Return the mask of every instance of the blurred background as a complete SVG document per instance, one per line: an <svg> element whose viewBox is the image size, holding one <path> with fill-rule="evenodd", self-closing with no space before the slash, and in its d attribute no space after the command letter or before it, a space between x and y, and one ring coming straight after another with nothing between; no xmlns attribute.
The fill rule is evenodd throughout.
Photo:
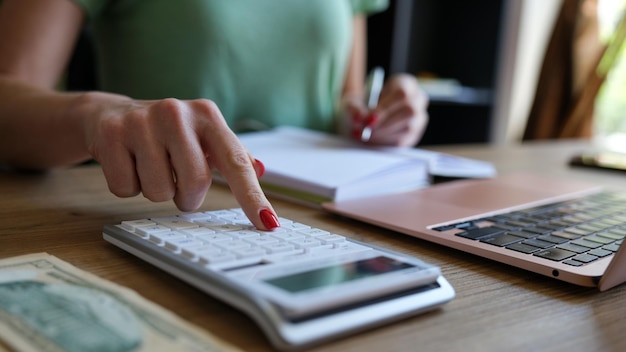
<svg viewBox="0 0 626 352"><path fill-rule="evenodd" d="M407 72L417 75L430 97L430 122L420 145L479 143L503 144L546 139L577 138L593 139L597 144L626 153L626 15L626 0L390 0L390 8L368 18L368 66L384 66L388 73ZM97 89L97 79L93 71L93 58L89 28L85 27L79 41L66 78L68 90Z"/></svg>
<svg viewBox="0 0 626 352"><path fill-rule="evenodd" d="M566 138L590 138L626 151L626 56L624 48L626 0L392 0L388 11L372 16L368 21L369 66L381 65L389 72L410 72L416 74L431 97L430 124L420 145L462 143L517 143L530 140Z"/></svg>

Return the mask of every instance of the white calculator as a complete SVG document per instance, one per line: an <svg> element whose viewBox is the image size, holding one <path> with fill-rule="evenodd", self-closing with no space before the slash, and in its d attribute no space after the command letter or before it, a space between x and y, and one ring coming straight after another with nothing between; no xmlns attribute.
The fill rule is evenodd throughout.
<svg viewBox="0 0 626 352"><path fill-rule="evenodd" d="M342 236L280 217L281 228L271 231L256 230L240 209L225 209L166 217L131 220L105 226L102 234L105 240L177 277L248 314L262 329L276 348L286 350L306 347L361 330L436 308L452 299L456 293L437 268L413 257L352 240Z"/></svg>

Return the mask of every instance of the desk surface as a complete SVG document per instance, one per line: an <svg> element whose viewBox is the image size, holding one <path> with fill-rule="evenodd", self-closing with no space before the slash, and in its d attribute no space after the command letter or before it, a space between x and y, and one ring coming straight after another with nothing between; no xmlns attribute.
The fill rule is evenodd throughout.
<svg viewBox="0 0 626 352"><path fill-rule="evenodd" d="M605 351L626 350L626 335L623 330L626 313L626 284L601 294L594 289L578 287L427 242L282 201L273 201L279 215L363 241L381 245L416 256L441 267L445 276L456 289L457 297L441 309L320 346L311 351L404 351L418 349L422 351L536 351L540 350ZM109 193L100 169L96 166L84 166L71 169L54 171L44 175L0 173L0 258L45 251L82 269L135 290L140 294L245 351L270 351L271 347L258 327L244 314L105 242L101 235L102 225L123 220L178 213L172 203L151 203L141 197L119 199ZM568 168L565 163L571 155L587 146L582 142L572 141L556 143L535 143L503 148L475 146L441 147L437 150L494 162L500 172L529 170L624 187L623 175L615 172ZM202 209L209 210L239 206L225 187L213 186Z"/></svg>

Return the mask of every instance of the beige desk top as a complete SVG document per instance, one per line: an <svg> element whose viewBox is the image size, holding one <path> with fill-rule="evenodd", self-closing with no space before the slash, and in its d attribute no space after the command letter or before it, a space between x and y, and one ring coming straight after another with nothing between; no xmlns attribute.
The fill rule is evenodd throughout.
<svg viewBox="0 0 626 352"><path fill-rule="evenodd" d="M274 207L282 216L354 238L415 255L442 268L444 275L456 289L457 297L441 309L320 346L312 351L621 351L626 350L626 284L604 293L564 283L420 240L352 221L341 219L320 211L274 200ZM102 239L101 232L103 224L139 218L178 213L172 203L151 203L143 198L119 199L109 193L98 166L84 166L71 169L55 171L45 175L0 173L0 258L45 251L82 269L135 290L145 297L175 312L185 319L246 351L266 351L272 350L260 329L244 314L111 245ZM475 146L441 147L436 149L494 162L500 172L531 170L623 187L625 174L569 168L565 162L572 154L584 148L585 143L574 142L537 143L505 148ZM202 209L207 210L238 206L225 187L213 186Z"/></svg>

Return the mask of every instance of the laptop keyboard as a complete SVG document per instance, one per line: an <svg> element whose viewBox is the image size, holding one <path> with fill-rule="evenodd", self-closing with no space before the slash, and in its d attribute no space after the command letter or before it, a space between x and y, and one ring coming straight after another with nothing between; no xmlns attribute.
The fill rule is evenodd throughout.
<svg viewBox="0 0 626 352"><path fill-rule="evenodd" d="M434 228L439 231L446 231L455 228L465 230L455 235L465 238L497 246L574 266L581 266L614 254L619 248L626 236L626 194L603 192L573 200L550 204L460 223Z"/></svg>

